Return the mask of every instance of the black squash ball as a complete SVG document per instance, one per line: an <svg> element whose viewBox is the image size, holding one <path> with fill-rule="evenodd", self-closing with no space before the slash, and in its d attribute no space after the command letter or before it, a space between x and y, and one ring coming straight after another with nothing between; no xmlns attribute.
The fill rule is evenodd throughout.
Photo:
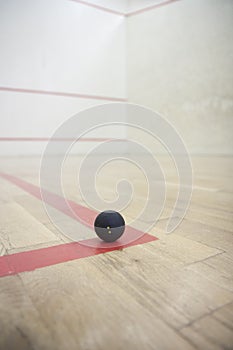
<svg viewBox="0 0 233 350"><path fill-rule="evenodd" d="M96 218L94 224L95 231L98 237L102 239L103 241L108 242L113 242L120 238L124 232L125 230L125 223L124 219L121 214L115 211L109 210L100 213Z"/></svg>

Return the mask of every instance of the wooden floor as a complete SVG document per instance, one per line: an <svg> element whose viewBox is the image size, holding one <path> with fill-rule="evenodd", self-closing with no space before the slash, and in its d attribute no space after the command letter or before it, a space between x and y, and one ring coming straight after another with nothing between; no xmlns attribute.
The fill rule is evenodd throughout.
<svg viewBox="0 0 233 350"><path fill-rule="evenodd" d="M198 349L202 350L233 349L233 159L228 157L193 157L194 185L191 206L183 222L175 232L169 235L164 233L166 223L175 200L177 191L175 174L172 170L170 161L161 158L167 177L168 192L164 211L157 225L149 233L159 238L152 242L81 259L71 261L0 278L0 350L38 350L74 350L135 349L181 350ZM46 214L41 201L5 179L0 178L0 256L58 245L70 240L53 226ZM0 172L14 175L30 183L38 185L40 158L0 158ZM127 223L133 218L145 196L143 181L132 169L127 169L134 182L136 195L132 204L124 213ZM114 194L112 189L114 181L124 168L112 165L103 173L98 184L104 198L108 199ZM79 193L74 193L72 186L72 176L68 172L66 178L67 192L71 199L83 203Z"/></svg>

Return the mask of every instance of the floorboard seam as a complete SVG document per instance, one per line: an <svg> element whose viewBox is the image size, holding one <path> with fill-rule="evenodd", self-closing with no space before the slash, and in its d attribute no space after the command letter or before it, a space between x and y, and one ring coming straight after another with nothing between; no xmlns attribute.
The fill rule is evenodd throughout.
<svg viewBox="0 0 233 350"><path fill-rule="evenodd" d="M232 299L231 301L224 304L214 309L209 311L210 312L203 314L205 315L202 315L194 320L191 321L185 325L179 328L178 329L179 332L186 328L191 326L197 322L205 318L206 317L211 316L217 311L229 305L233 302L233 297L232 295Z"/></svg>
<svg viewBox="0 0 233 350"><path fill-rule="evenodd" d="M198 263L204 262L212 258L223 254L227 252L223 251L220 251L222 252L219 252L215 254L212 255L200 260L195 261L191 263L185 265L185 267L188 267L194 265Z"/></svg>

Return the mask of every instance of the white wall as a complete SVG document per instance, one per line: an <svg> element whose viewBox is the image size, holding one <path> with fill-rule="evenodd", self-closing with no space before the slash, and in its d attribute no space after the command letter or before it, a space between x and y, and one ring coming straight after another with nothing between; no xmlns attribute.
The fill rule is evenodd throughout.
<svg viewBox="0 0 233 350"><path fill-rule="evenodd" d="M128 6L129 0L87 0L86 2L90 4L92 4L106 8L111 10L116 11L123 13L126 13L128 10ZM73 0L76 1L80 1L78 0ZM143 1L145 0L140 0Z"/></svg>
<svg viewBox="0 0 233 350"><path fill-rule="evenodd" d="M233 2L229 0L182 0L130 17L119 16L68 0L0 0L0 41L1 45L0 66L0 87L51 91L123 98L129 97L129 101L147 106L165 115L177 128L192 153L210 153L229 154L233 152L233 128L232 67L233 57L232 38ZM0 137L49 137L62 122L71 116L88 107L108 102L90 98L86 99L71 97L0 91ZM22 143L0 142L0 154L42 154L45 143ZM95 4L121 11L145 7L159 1L156 0L132 0L124 2L123 0L92 0ZM125 130L117 136L125 136ZM84 153L86 148L82 145Z"/></svg>
<svg viewBox="0 0 233 350"><path fill-rule="evenodd" d="M128 0L128 4L127 13L129 13L143 9L148 7L153 6L160 3L168 1L166 0Z"/></svg>
<svg viewBox="0 0 233 350"><path fill-rule="evenodd" d="M120 98L126 98L125 31L125 22L123 17L108 13L68 0L0 0L0 42L1 46L0 65L0 87L9 87L13 88L83 94ZM0 137L49 137L60 124L69 117L88 107L109 102L100 100L38 94L0 91ZM4 154L41 153L45 144L27 143L6 143L0 142L0 154Z"/></svg>
<svg viewBox="0 0 233 350"><path fill-rule="evenodd" d="M173 123L183 138L191 153L233 154L233 81L232 77L233 67L233 0L181 0L159 8L137 15L128 18L128 49L127 54L128 66L128 87L129 101L147 106L165 115L167 119Z"/></svg>

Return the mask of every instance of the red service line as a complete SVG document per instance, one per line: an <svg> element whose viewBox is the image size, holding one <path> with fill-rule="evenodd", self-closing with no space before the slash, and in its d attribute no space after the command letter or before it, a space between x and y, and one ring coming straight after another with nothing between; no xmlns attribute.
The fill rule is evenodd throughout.
<svg viewBox="0 0 233 350"><path fill-rule="evenodd" d="M84 258L101 254L112 251L150 242L156 240L157 238L148 234L144 234L141 238L128 244L105 248L98 247L91 247L84 244L92 244L92 240L97 240L97 238L90 240L81 241L81 243L77 242L68 243L50 247L7 255L0 257L0 277L12 275L28 271L32 271L36 269L58 264L73 260Z"/></svg>
<svg viewBox="0 0 233 350"><path fill-rule="evenodd" d="M10 275L14 275L21 272L30 271L40 268L72 260L84 258L124 248L157 240L157 237L144 233L130 226L126 226L125 234L116 242L108 244L108 247L97 238L85 240L50 247L7 255L0 257L0 277ZM51 192L47 191L46 199L48 204L72 218L81 222L87 226L92 227L96 216L96 212L90 209L80 205L75 202L63 198ZM1 177L17 186L38 199L42 200L40 188L21 179L12 175L0 173ZM67 202L67 201L71 209L67 208Z"/></svg>
<svg viewBox="0 0 233 350"><path fill-rule="evenodd" d="M88 99L101 100L115 102L127 102L127 99L125 98L111 97L85 94L73 93L65 92L53 91L43 90L29 89L10 87L6 87L2 86L4 87L0 87L0 91L8 92L25 93L37 94L48 95L59 96L77 98Z"/></svg>

